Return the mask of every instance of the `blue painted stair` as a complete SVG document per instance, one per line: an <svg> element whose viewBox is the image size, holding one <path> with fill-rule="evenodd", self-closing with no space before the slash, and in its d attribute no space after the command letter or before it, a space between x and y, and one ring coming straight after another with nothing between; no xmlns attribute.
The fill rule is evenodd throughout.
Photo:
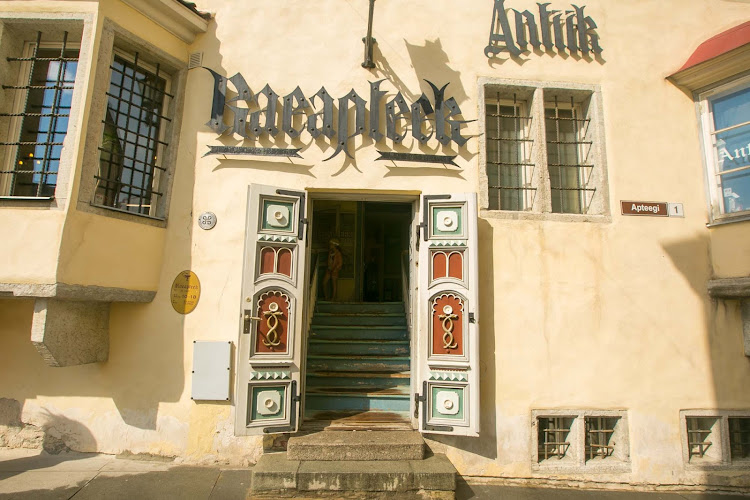
<svg viewBox="0 0 750 500"><path fill-rule="evenodd" d="M408 419L410 403L410 343L403 302L367 303L354 303L319 301L316 305L309 336L305 401L305 417L310 420L325 414L327 419L333 413L381 412Z"/></svg>

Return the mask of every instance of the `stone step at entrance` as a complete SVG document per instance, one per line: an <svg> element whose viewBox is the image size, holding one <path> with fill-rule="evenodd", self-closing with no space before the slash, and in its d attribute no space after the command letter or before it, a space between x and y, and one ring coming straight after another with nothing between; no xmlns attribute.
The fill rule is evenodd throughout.
<svg viewBox="0 0 750 500"><path fill-rule="evenodd" d="M456 470L449 460L443 455L429 453L420 434L414 431L323 431L289 438L286 452L265 453L253 469L251 493L249 498L318 497L329 498L333 495L340 494L339 498L348 498L352 495L359 495L363 498L393 498L394 493L399 498L420 498L440 500L455 499Z"/></svg>
<svg viewBox="0 0 750 500"><path fill-rule="evenodd" d="M396 431L392 432L378 431L327 431L307 435L290 437L287 447L287 456L290 460L311 461L367 461L422 460L424 456L424 441L419 433L414 431Z"/></svg>

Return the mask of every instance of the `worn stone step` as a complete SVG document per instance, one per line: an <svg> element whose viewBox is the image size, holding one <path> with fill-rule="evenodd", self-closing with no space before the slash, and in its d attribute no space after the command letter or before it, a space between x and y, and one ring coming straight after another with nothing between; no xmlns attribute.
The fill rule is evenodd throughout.
<svg viewBox="0 0 750 500"><path fill-rule="evenodd" d="M408 391L395 389L393 393L387 393L385 389L378 392L368 393L364 392L356 393L336 391L332 389L313 388L306 391L305 400L305 409L313 411L329 410L334 411L363 411L372 410L402 412L409 412L411 399Z"/></svg>
<svg viewBox="0 0 750 500"><path fill-rule="evenodd" d="M315 312L313 319L313 323L320 326L335 325L360 325L364 327L375 326L406 326L406 318L404 313L388 313L374 314L352 313L325 313Z"/></svg>
<svg viewBox="0 0 750 500"><path fill-rule="evenodd" d="M263 454L253 470L252 481L252 492L296 490L305 492L324 491L338 491L409 492L423 490L429 492L445 492L445 495L434 495L433 498L451 498L456 486L456 470L444 455L434 455L422 460L364 461L301 461L288 459L285 453Z"/></svg>
<svg viewBox="0 0 750 500"><path fill-rule="evenodd" d="M308 364L308 369L314 371L339 371L343 372L362 371L385 371L389 372L410 370L410 358L407 356L390 356L368 355L353 356L349 355L327 355L311 354L307 356Z"/></svg>
<svg viewBox="0 0 750 500"><path fill-rule="evenodd" d="M409 340L408 329L404 326L396 326L392 325L382 326L366 326L348 324L346 325L319 325L313 322L310 332L311 339L321 339L362 340Z"/></svg>
<svg viewBox="0 0 750 500"><path fill-rule="evenodd" d="M345 354L360 355L364 354L395 355L408 355L410 351L410 342L407 340L339 340L318 339L314 338L309 341L309 352L319 354Z"/></svg>
<svg viewBox="0 0 750 500"><path fill-rule="evenodd" d="M415 431L384 432L380 431L326 431L300 436L291 436L287 446L287 457L291 460L356 461L398 460L421 460L424 456L424 441L421 435Z"/></svg>
<svg viewBox="0 0 750 500"><path fill-rule="evenodd" d="M404 313L404 306L403 302L383 302L379 303L367 302L335 302L318 300L316 303L316 312L327 313L360 313L367 314L390 313Z"/></svg>

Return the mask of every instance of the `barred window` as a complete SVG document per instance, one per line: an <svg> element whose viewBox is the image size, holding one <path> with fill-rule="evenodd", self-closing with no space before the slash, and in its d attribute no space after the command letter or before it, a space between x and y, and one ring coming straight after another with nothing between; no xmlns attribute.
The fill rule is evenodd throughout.
<svg viewBox="0 0 750 500"><path fill-rule="evenodd" d="M538 417L538 459L540 462L554 458L561 460L565 458L571 445L570 434L574 419L573 417Z"/></svg>
<svg viewBox="0 0 750 500"><path fill-rule="evenodd" d="M20 65L18 82L14 85L4 83L2 89L15 91L16 108L11 112L0 115L10 118L10 131L7 137L11 140L0 143L5 150L6 166L0 172L1 195L19 198L51 198L55 194L63 144L67 133L79 52L77 46L69 43L68 32L64 32L62 39L45 38L42 32L38 32L35 41L25 44L24 52L14 57L8 57L9 62Z"/></svg>
<svg viewBox="0 0 750 500"><path fill-rule="evenodd" d="M96 182L93 204L109 208L146 216L157 217L159 204L164 194L162 186L165 170L161 162L164 148L168 146L164 139L165 122L172 121L165 114L167 107L167 99L173 97L169 92L169 78L161 72L159 64L153 66L143 63L136 52L132 58L122 53L116 53L111 66L110 86L107 95L107 106L100 149L99 169L95 176Z"/></svg>
<svg viewBox="0 0 750 500"><path fill-rule="evenodd" d="M750 417L728 417L729 429L729 440L732 460L750 460Z"/></svg>
<svg viewBox="0 0 750 500"><path fill-rule="evenodd" d="M722 461L721 432L721 417L706 417L686 416L688 459L691 462L697 460L701 461L706 460Z"/></svg>
<svg viewBox="0 0 750 500"><path fill-rule="evenodd" d="M534 164L531 158L533 141L530 137L531 117L527 115L526 104L514 95L512 100L504 100L498 92L486 105L487 163L487 171L490 209L511 210L530 210L533 205L536 189L532 184Z"/></svg>
<svg viewBox="0 0 750 500"><path fill-rule="evenodd" d="M615 442L613 438L620 417L606 417L593 416L585 418L586 435L585 450L586 460L602 459L606 459L613 456L615 449Z"/></svg>
<svg viewBox="0 0 750 500"><path fill-rule="evenodd" d="M486 192L485 205L489 210L560 214L603 215L608 212L608 199L602 142L603 132L597 128L595 119L601 99L598 90L548 87L540 82L537 87L514 85L491 84L486 86L484 119Z"/></svg>

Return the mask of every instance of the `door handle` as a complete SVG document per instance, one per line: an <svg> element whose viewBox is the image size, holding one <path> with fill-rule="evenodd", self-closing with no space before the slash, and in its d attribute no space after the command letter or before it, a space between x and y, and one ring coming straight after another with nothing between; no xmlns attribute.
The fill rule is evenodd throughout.
<svg viewBox="0 0 750 500"><path fill-rule="evenodd" d="M251 321L254 320L256 321L260 321L262 319L260 317L252 316L250 312L251 311L246 310L244 313L243 320L243 333L248 334L250 333L250 329Z"/></svg>

